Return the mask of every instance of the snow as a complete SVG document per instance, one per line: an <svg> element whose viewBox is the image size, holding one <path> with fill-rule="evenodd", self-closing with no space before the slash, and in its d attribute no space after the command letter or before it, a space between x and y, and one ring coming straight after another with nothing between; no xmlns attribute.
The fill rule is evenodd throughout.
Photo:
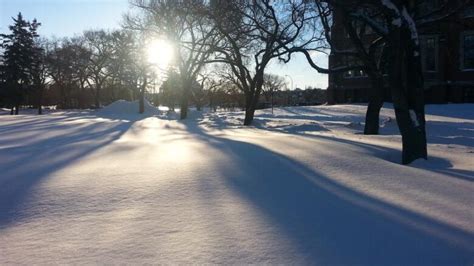
<svg viewBox="0 0 474 266"><path fill-rule="evenodd" d="M191 119L184 121L171 120L153 111L139 116L133 107L128 113L121 102L98 111L78 112L55 112L41 116L27 114L18 116L0 115L0 264L192 264L259 264L388 265L472 265L474 261L474 166L474 104L426 106L430 159L420 160L409 166L400 165L400 139L392 107L388 104L381 110L381 136L362 136L365 105L350 105L276 108L274 115L268 110L257 111L254 127L242 127L243 112L191 113Z"/></svg>
<svg viewBox="0 0 474 266"><path fill-rule="evenodd" d="M411 109L409 110L410 118L412 122L415 127L419 127L420 124L417 118L416 112L413 110Z"/></svg>
<svg viewBox="0 0 474 266"><path fill-rule="evenodd" d="M388 0L381 0L382 5L383 5L394 12L395 15L392 21L392 25L399 27L403 26L402 25L402 20L400 16L400 11L399 9L392 1Z"/></svg>
<svg viewBox="0 0 474 266"><path fill-rule="evenodd" d="M419 43L419 38L416 23L413 19L413 18L408 12L408 11L404 5L401 11L400 10L391 0L381 0L382 5L393 11L395 15L392 21L392 25L399 27L401 27L404 21L406 22L410 31L412 40L414 41L417 46ZM414 57L415 56L419 56L415 53Z"/></svg>
<svg viewBox="0 0 474 266"><path fill-rule="evenodd" d="M397 18L392 20L392 25L399 27L402 25L402 21L401 18Z"/></svg>
<svg viewBox="0 0 474 266"><path fill-rule="evenodd" d="M391 10L398 16L400 15L400 12L397 6L390 0L381 0L382 5L386 6L387 8Z"/></svg>
<svg viewBox="0 0 474 266"><path fill-rule="evenodd" d="M139 110L139 101L137 100L132 102L123 100L118 100L106 106L98 111L98 115L110 115L133 114L138 114ZM146 100L144 102L144 114L149 115L160 114L159 109L155 107Z"/></svg>

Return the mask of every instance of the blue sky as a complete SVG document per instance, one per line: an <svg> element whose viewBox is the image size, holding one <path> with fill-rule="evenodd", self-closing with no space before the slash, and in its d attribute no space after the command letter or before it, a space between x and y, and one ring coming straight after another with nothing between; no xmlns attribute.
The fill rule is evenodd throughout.
<svg viewBox="0 0 474 266"><path fill-rule="evenodd" d="M0 0L0 32L5 33L12 22L11 17L21 12L27 20L37 19L42 25L39 30L40 34L47 37L70 37L81 33L85 30L92 29L104 29L119 28L123 14L127 12L129 8L128 0ZM269 68L267 72L284 76L288 75L292 77L294 81L294 87L298 87L313 86L323 88L327 88L327 76L319 74L309 66L303 56L295 56L289 64L283 65L274 62ZM327 63L326 56L322 56L317 59L324 67Z"/></svg>

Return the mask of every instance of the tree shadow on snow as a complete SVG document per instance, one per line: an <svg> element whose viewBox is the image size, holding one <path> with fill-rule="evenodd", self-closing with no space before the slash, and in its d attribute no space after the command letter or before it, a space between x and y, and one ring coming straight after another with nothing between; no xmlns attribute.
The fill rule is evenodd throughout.
<svg viewBox="0 0 474 266"><path fill-rule="evenodd" d="M405 165L404 167L416 168L425 170L450 176L450 177L472 182L474 182L474 171L458 169L453 168L453 164L444 158L428 155L428 160L420 159L409 165ZM370 156L396 164L401 164L401 150L385 147L364 143L351 140L327 136L321 135L316 136L308 134L301 134L301 136L319 139L325 139L331 141L335 141L359 147L367 151Z"/></svg>
<svg viewBox="0 0 474 266"><path fill-rule="evenodd" d="M270 125L271 120L265 118L265 115L260 115L255 119L254 124L251 128L285 134L294 135L318 139L323 139L335 141L363 148L375 157L397 164L401 164L401 140L400 143L400 150L339 138L335 136L319 135L311 134L307 132L328 132L330 131L316 122L310 120L319 121L321 117L309 117L302 114L299 119L309 120L306 124L286 125ZM427 124L428 137L428 144L453 144L462 145L468 147L474 147L474 137L465 131L474 131L474 124L466 123L436 122L432 121ZM421 163L417 162L405 167L413 167L444 174L451 177L473 182L474 180L474 171L458 169L453 168L452 163L445 159L429 155L428 161ZM249 127L242 126L244 118L231 121L226 120L227 117L214 114L209 114L205 117L203 113L199 113L196 117L200 125L220 130L224 129L249 128ZM362 122L350 122L354 118L342 117L330 118L322 118L326 121L339 122L349 123L348 127L358 127L362 134L363 128ZM398 127L396 129L396 121L392 119L387 123L386 128L381 128L381 132L380 136L393 135L399 135ZM308 109L307 112L316 112L315 109ZM297 114L301 114L290 110L285 110ZM433 132L437 132L437 134L430 134Z"/></svg>
<svg viewBox="0 0 474 266"><path fill-rule="evenodd" d="M184 123L187 131L223 154L228 160L215 166L228 187L249 202L281 232L283 238L288 239L301 255L301 260L307 263L339 265L377 265L381 264L406 265L438 264L443 265L461 264L465 265L474 263L473 248L474 236L470 233L436 221L430 218L379 200L336 183L322 173L317 172L296 161L257 145L208 134L198 124L188 121ZM225 216L225 213L211 213L216 211L210 202L209 214L214 217ZM268 255L278 257L278 254Z"/></svg>
<svg viewBox="0 0 474 266"><path fill-rule="evenodd" d="M34 120L33 122L19 122L2 128L2 135L7 136L18 132L39 129L60 127L67 127L68 131L61 135L55 135L38 139L19 146L7 146L0 149L1 158L0 163L1 172L0 177L0 229L17 222L29 215L27 212L22 212L22 204L33 196L35 187L53 173L62 169L101 148L120 138L131 126L135 122L144 118L136 115L131 121L118 118L102 117L90 112L89 115L63 115L49 119ZM78 124L71 124L67 126L64 123L86 118L99 118L95 121ZM15 143L21 143L29 138L15 138ZM41 131L46 134L49 132Z"/></svg>

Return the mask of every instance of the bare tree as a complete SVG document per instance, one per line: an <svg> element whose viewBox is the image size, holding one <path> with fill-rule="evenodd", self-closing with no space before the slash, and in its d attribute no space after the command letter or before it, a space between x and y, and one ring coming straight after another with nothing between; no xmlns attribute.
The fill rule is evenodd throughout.
<svg viewBox="0 0 474 266"><path fill-rule="evenodd" d="M272 114L273 114L274 108L274 96L275 92L277 92L285 88L286 88L286 82L284 78L280 76L273 74L265 74L264 76L263 93L265 97L266 101L270 101L271 105Z"/></svg>
<svg viewBox="0 0 474 266"><path fill-rule="evenodd" d="M77 94L78 108L85 108L91 106L90 97L91 92L87 86L88 85L88 81L91 77L91 70L89 66L89 63L91 59L92 53L86 46L84 36L72 38L68 44L70 50L72 54L72 60L70 63L72 67L73 72L72 74L79 91Z"/></svg>
<svg viewBox="0 0 474 266"><path fill-rule="evenodd" d="M347 1L332 5L327 1L315 1L315 6L319 14L319 19L323 28L328 46L331 50L331 55L346 59L338 64L350 66L360 66L361 70L368 76L371 84L368 91L369 101L366 116L364 134L370 135L379 133L379 113L384 101L384 85L383 72L386 62L383 55L386 47L382 38L375 33L367 23L353 18L351 14L355 10L374 21L380 16L380 12L372 7L361 5L360 1ZM349 42L333 41L332 28L335 19L337 19L342 25L349 38ZM371 31L371 34L366 33Z"/></svg>
<svg viewBox="0 0 474 266"><path fill-rule="evenodd" d="M181 94L182 96L181 87L182 89L181 80L179 74L173 71L171 71L167 74L167 78L163 82L160 88L160 96L161 100L160 101L163 105L167 106L170 112L174 112L176 105L179 100Z"/></svg>
<svg viewBox="0 0 474 266"><path fill-rule="evenodd" d="M192 98L195 105L197 111L201 111L203 106L204 106L209 94L206 94L207 86L211 85L213 81L210 81L210 77L209 76L200 74L202 75L199 75L197 80L193 83L192 90Z"/></svg>
<svg viewBox="0 0 474 266"><path fill-rule="evenodd" d="M86 31L84 35L88 48L91 53L91 56L89 62L89 69L91 76L92 83L88 78L89 85L93 87L95 91L95 107L100 109L101 103L101 93L102 87L105 81L109 78L112 73L108 68L109 68L110 63L113 50L113 47L110 40L110 35L106 32L102 30L98 31Z"/></svg>
<svg viewBox="0 0 474 266"><path fill-rule="evenodd" d="M398 125L402 136L403 146L402 163L407 164L418 158L427 158L426 137L425 129L423 81L421 68L420 49L418 37L418 32L414 18L414 13L412 1L404 0L367 0L353 1L331 0L316 0L315 2L321 16L321 7L326 6L342 10L344 18L344 25L356 48L348 51L339 51L335 48L334 52L345 53L362 60L361 68L371 73L373 86L383 88L383 80L374 58L370 56L370 47L367 49L357 33L352 21L362 21L381 37L375 44L382 43L386 46L387 55L387 72ZM319 71L320 70L305 51L297 50L297 52L303 52L312 66ZM376 117L378 123L378 111L381 106L380 98L373 109L377 110ZM379 20L374 19L370 11L378 11L377 16ZM328 27L326 25L326 36L330 36ZM354 9L354 3L359 7Z"/></svg>
<svg viewBox="0 0 474 266"><path fill-rule="evenodd" d="M175 49L175 67L181 79L182 93L180 103L181 108L180 115L181 120L187 117L188 106L191 94L191 89L194 82L212 53L211 47L217 41L217 37L214 26L206 15L208 7L205 0L185 0L181 1L165 0L137 0L132 3L143 11L142 16L137 18L129 18L128 23L129 27L141 30L149 34L164 38L171 42Z"/></svg>
<svg viewBox="0 0 474 266"><path fill-rule="evenodd" d="M204 73L200 74L197 81L200 85L198 90L194 97L196 105L204 106L206 101L207 101L210 110L214 112L217 110L219 100L218 92L223 90L223 84L227 81L224 73L226 68L225 65L219 64L213 64L211 69Z"/></svg>
<svg viewBox="0 0 474 266"><path fill-rule="evenodd" d="M403 149L402 160L403 164L408 164L419 158L423 158L427 159L427 147L425 125L424 100L424 83L421 62L421 54L417 28L414 19L414 11L407 1L395 1L385 0L379 8L383 11L387 22L384 28L387 30L385 37L389 51L388 56L388 67L389 83L391 90L392 98L399 128L402 135Z"/></svg>
<svg viewBox="0 0 474 266"><path fill-rule="evenodd" d="M60 108L72 108L73 93L72 93L76 86L75 81L75 75L74 62L76 59L74 49L68 39L63 39L62 41L56 40L51 42L51 48L46 57L48 75L52 80L51 88L58 92L59 99L56 102Z"/></svg>
<svg viewBox="0 0 474 266"><path fill-rule="evenodd" d="M142 45L145 41L146 36L127 30L122 30L120 31L116 31L111 34L113 51L110 59L109 69L111 80L113 87L121 87L122 84L132 91L132 99L138 98L139 104L139 113L144 113L145 96L148 85L152 83L155 76L155 72L152 67L147 61Z"/></svg>
<svg viewBox="0 0 474 266"><path fill-rule="evenodd" d="M279 59L287 62L290 58L284 59L285 55L288 55L291 49L301 49L305 51L314 51L324 48L320 45L323 35L311 29L315 27L315 14L312 9L308 8L308 1L272 1L268 0L256 1L247 0L235 1L217 1L211 1L213 5L213 17L223 39L214 49L217 53L215 59L211 62L221 62L229 65L236 80L238 87L245 95L245 113L244 126L252 123L259 98L263 88L265 71L270 62L274 59Z"/></svg>
<svg viewBox="0 0 474 266"><path fill-rule="evenodd" d="M366 120L364 134L378 134L379 126L379 113L383 104L385 89L383 74L386 74L388 53L387 37L387 17L384 15L382 2L376 1L320 1L316 0L315 3L318 8L326 33L326 38L331 48L332 55L344 55L349 59L348 62L357 62L363 66L363 69L370 79L371 85L369 89L369 103L366 116ZM426 10L421 13L416 10L416 1L406 1L407 7L411 9L410 15L417 28L423 27L450 17L460 10L469 1L446 1L437 8L431 11ZM347 46L339 47L332 42L330 23L335 13L339 15L338 20L342 23L351 43L343 43Z"/></svg>
<svg viewBox="0 0 474 266"><path fill-rule="evenodd" d="M354 49L351 53L356 52L353 56L362 61L363 69L367 71L372 82L371 97L367 114L366 133L378 133L378 116L382 103L380 90L385 86L382 76L384 67L388 78L388 82L391 92L398 124L402 135L403 147L402 163L407 164L419 158L427 158L424 106L424 84L421 63L420 42L418 36L418 28L432 21L445 18L459 9L459 1L454 5L447 2L439 9L424 17L417 17L416 2L411 0L365 0L353 1L331 0L315 0L316 6L320 8L325 6L336 9L343 14L343 20L344 26L352 42ZM362 27L368 27L380 37L368 45L361 37L361 33L355 25L357 23L362 23ZM377 59L375 52L377 47L383 47L381 56ZM386 59L385 67L381 63L381 59ZM453 8L456 4L458 8ZM444 13L440 12L444 8Z"/></svg>
<svg viewBox="0 0 474 266"><path fill-rule="evenodd" d="M35 42L33 52L33 58L32 63L30 67L30 71L32 82L33 91L36 91L38 114L41 115L42 113L42 108L44 91L47 84L48 75L47 68L46 57L48 52L49 44L46 39L37 39Z"/></svg>
<svg viewBox="0 0 474 266"><path fill-rule="evenodd" d="M444 20L458 13L470 0L445 1L432 11L421 14L417 8L417 1L409 0L391 0L373 1L362 1L364 5L369 6L373 9L379 10L381 20L375 20L364 12L358 11L346 12L352 19L360 21L370 26L380 37L381 42L386 46L388 84L391 90L398 125L402 134L403 148L402 163L407 164L419 158L427 158L424 105L424 84L421 60L421 51L418 33L419 29L432 23ZM344 7L343 1L333 1L333 5Z"/></svg>

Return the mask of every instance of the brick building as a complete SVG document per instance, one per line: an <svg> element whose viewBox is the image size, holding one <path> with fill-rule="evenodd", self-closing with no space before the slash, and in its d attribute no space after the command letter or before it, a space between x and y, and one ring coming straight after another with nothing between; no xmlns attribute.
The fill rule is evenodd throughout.
<svg viewBox="0 0 474 266"><path fill-rule="evenodd" d="M445 20L432 23L419 29L422 54L422 61L425 84L426 103L469 102L474 102L474 6L472 2L458 14L452 16ZM349 71L345 73L329 75L328 98L328 103L367 102L367 90L370 85L368 78L362 71ZM334 45L339 49L346 49L351 48L351 41L340 21L340 14L335 13L332 33ZM417 8L420 15L426 14L440 5L442 0L417 1ZM341 56L331 54L329 58L329 66L334 67L344 65L346 59ZM370 41L375 38L374 34L368 30L364 41ZM390 100L390 96L386 88L386 98Z"/></svg>

